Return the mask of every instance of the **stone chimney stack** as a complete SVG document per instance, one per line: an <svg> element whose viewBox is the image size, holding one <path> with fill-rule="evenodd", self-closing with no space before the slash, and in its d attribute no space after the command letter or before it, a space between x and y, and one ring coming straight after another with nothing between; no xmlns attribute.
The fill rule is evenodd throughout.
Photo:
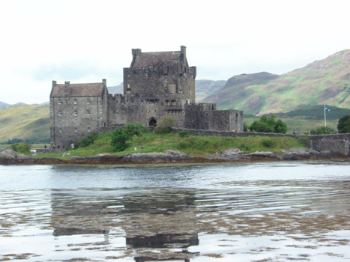
<svg viewBox="0 0 350 262"><path fill-rule="evenodd" d="M132 49L132 53L133 57L131 65L131 68L135 62L137 58L141 53L142 52L141 49Z"/></svg>
<svg viewBox="0 0 350 262"><path fill-rule="evenodd" d="M53 80L52 83L52 87L55 87L57 85L57 81Z"/></svg>
<svg viewBox="0 0 350 262"><path fill-rule="evenodd" d="M66 86L64 87L68 87L70 85L70 81L65 81L64 85Z"/></svg>
<svg viewBox="0 0 350 262"><path fill-rule="evenodd" d="M104 87L107 87L107 83L106 79L102 79L102 84L103 82Z"/></svg>
<svg viewBox="0 0 350 262"><path fill-rule="evenodd" d="M181 52L183 56L183 58L186 58L186 46L182 46L180 47L181 51Z"/></svg>
<svg viewBox="0 0 350 262"><path fill-rule="evenodd" d="M141 49L132 49L132 54L134 58L140 54L141 54L142 50L141 52Z"/></svg>

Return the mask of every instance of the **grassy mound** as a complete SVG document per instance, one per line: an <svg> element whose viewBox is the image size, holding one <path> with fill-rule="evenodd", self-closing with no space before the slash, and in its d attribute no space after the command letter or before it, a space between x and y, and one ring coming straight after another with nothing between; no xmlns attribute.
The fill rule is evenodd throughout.
<svg viewBox="0 0 350 262"><path fill-rule="evenodd" d="M230 148L238 148L244 152L268 151L277 152L293 148L300 148L304 147L303 142L293 137L272 137L260 136L238 137L208 136L197 135L178 133L155 133L148 131L138 135L134 135L128 140L126 149L117 153L111 143L114 132L107 132L98 134L93 143L85 147L81 147L64 153L65 159L74 156L94 156L99 154L108 153L120 156L126 155L134 153L163 152L167 150L178 150L193 156L206 156L213 153L225 151ZM48 156L62 157L62 153L48 153L38 155L39 157Z"/></svg>

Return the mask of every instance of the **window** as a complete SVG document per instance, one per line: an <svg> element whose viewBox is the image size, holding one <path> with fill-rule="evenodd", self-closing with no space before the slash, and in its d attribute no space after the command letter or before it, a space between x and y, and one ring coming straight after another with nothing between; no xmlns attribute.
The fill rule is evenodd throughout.
<svg viewBox="0 0 350 262"><path fill-rule="evenodd" d="M76 133L78 133L78 129L76 127L74 131Z"/></svg>
<svg viewBox="0 0 350 262"><path fill-rule="evenodd" d="M77 103L77 98L76 100L75 98L73 103L76 105Z"/></svg>
<svg viewBox="0 0 350 262"><path fill-rule="evenodd" d="M78 111L76 109L73 114L76 118L78 115Z"/></svg>
<svg viewBox="0 0 350 262"><path fill-rule="evenodd" d="M62 112L60 110L58 113L59 118L60 117L62 117Z"/></svg>
<svg viewBox="0 0 350 262"><path fill-rule="evenodd" d="M87 128L88 133L92 132L91 131L90 127Z"/></svg>
<svg viewBox="0 0 350 262"><path fill-rule="evenodd" d="M90 115L91 113L90 109L86 109L86 114Z"/></svg>

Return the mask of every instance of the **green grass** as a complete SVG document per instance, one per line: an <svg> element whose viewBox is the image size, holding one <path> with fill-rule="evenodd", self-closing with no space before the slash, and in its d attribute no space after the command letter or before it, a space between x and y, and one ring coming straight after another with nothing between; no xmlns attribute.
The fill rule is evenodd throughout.
<svg viewBox="0 0 350 262"><path fill-rule="evenodd" d="M112 154L118 156L122 156L134 153L163 152L167 150L178 150L193 156L206 156L217 152L221 152L231 148L238 148L244 152L266 151L279 152L283 150L295 148L303 148L304 146L301 140L290 137L265 137L261 136L239 137L208 136L190 135L182 137L177 133L157 134L149 132L145 133L140 136L135 136L129 141L129 145L127 149L121 152L113 152L111 144L112 132L100 133L94 143L86 147L79 148L63 153L50 153L38 154L37 157L55 157L64 159L68 159L73 156L94 156L106 153Z"/></svg>

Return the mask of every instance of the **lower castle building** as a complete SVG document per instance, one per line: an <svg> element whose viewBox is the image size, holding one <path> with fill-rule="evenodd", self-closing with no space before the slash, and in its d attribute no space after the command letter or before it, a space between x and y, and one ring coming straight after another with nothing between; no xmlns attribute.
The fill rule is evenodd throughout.
<svg viewBox="0 0 350 262"><path fill-rule="evenodd" d="M100 83L89 83L73 84L67 81L63 84L59 84L55 81L52 82L52 88L50 96L50 108L51 142L55 147L66 148L92 133L129 123L139 123L145 126L154 127L165 117L173 118L175 122L175 127L180 128L243 132L243 112L236 110L217 110L215 104L207 103L195 104L195 89L196 67L189 67L186 55L186 49L183 45L179 51L161 52L143 52L139 49L132 49L133 58L130 67L123 69L123 88L124 94L109 94L105 78Z"/></svg>

